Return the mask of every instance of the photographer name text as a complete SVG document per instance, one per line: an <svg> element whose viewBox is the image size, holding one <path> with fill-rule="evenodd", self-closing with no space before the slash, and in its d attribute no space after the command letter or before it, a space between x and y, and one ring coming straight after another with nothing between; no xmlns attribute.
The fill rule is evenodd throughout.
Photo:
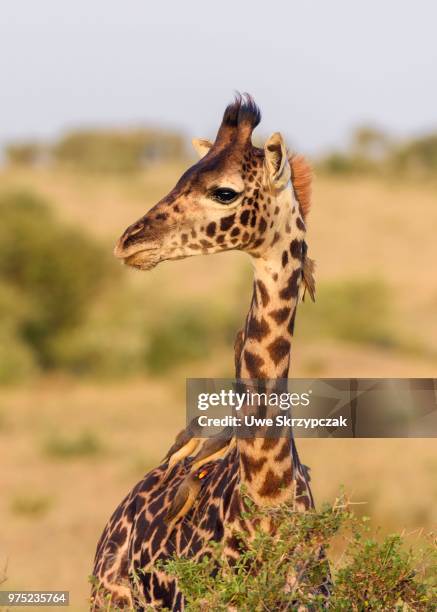
<svg viewBox="0 0 437 612"><path fill-rule="evenodd" d="M347 420L343 415L337 418L294 418L284 415L277 415L273 418L267 417L257 417L253 415L244 415L242 418L231 415L227 415L223 417L210 417L202 415L197 418L198 425L201 427L288 427L310 429L325 427L330 428L345 427L349 426Z"/></svg>

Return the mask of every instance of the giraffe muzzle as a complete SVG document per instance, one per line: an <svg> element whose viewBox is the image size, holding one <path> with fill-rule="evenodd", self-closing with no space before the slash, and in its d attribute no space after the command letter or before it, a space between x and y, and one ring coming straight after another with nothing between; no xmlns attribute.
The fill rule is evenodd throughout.
<svg viewBox="0 0 437 612"><path fill-rule="evenodd" d="M125 264L139 269L146 270L153 268L159 261L159 251L161 247L160 241L156 240L156 235L147 227L147 223L142 220L128 227L117 242L114 248L114 256L119 259L123 260Z"/></svg>
<svg viewBox="0 0 437 612"><path fill-rule="evenodd" d="M156 266L160 259L159 255L160 245L156 243L148 245L149 244L131 244L126 247L123 235L117 242L114 249L114 255L119 259L123 260L124 264L142 270L149 270Z"/></svg>
<svg viewBox="0 0 437 612"><path fill-rule="evenodd" d="M137 252L129 256L123 258L124 264L137 269L145 271L150 270L156 266L160 261L159 252L159 248L153 249L145 249Z"/></svg>

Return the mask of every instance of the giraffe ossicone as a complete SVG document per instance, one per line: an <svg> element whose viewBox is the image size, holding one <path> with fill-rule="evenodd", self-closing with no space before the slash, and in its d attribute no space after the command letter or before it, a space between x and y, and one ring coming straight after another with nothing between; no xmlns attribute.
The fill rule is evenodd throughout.
<svg viewBox="0 0 437 612"><path fill-rule="evenodd" d="M243 250L252 258L254 269L254 286L251 304L243 329L238 333L235 346L235 373L237 379L282 380L288 377L291 347L297 304L303 286L314 300L313 262L308 258L305 237L311 192L311 171L304 157L289 155L282 134L274 133L261 149L252 145L252 133L262 116L251 96L238 96L226 109L214 143L201 139L192 142L201 159L185 172L171 192L124 232L115 247L115 255L131 267L148 270L164 261L230 250ZM224 541L226 556L236 559L240 553L235 531L243 529L252 534L253 527L245 516L242 487L258 506L269 506L287 502L302 512L313 507L308 474L300 462L292 435L276 439L261 436L249 439L235 438L231 429L218 439L201 440L195 426L190 426L178 436L161 465L145 476L118 507L102 534L96 553L94 575L104 594L95 589L93 601L97 610L106 593L121 607L130 605L142 609L135 599L132 576L139 576L141 596L151 607L183 610L184 601L176 581L155 568L156 561L177 554L197 558L208 550L209 541Z"/></svg>

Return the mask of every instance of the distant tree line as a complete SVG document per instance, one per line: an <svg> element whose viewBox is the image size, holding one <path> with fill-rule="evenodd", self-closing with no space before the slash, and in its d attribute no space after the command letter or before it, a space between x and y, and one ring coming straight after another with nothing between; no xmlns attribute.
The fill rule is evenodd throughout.
<svg viewBox="0 0 437 612"><path fill-rule="evenodd" d="M54 164L66 166L82 170L87 170L101 172L124 172L138 170L156 161L170 161L184 158L186 154L186 146L184 137L176 132L155 129L140 128L123 130L111 129L86 129L72 131L63 135L60 139L53 143L31 141L10 143L5 148L5 156L7 164L31 167Z"/></svg>
<svg viewBox="0 0 437 612"><path fill-rule="evenodd" d="M343 151L333 151L317 161L319 169L330 174L386 174L401 175L414 178L424 178L436 175L437 171L437 133L431 133L402 142L396 140L380 129L370 126L361 126L354 131L347 148Z"/></svg>
<svg viewBox="0 0 437 612"><path fill-rule="evenodd" d="M71 130L53 143L30 141L9 143L5 148L5 160L8 165L33 167L41 165L60 165L80 170L98 172L128 172L142 169L155 162L169 162L186 158L188 149L185 137L178 132L147 128L125 129L94 129ZM339 175L368 174L390 174L421 178L433 175L437 172L437 132L428 134L402 142L397 141L381 129L371 126L361 126L353 132L347 147L343 150L333 151L315 161L318 169L326 173Z"/></svg>

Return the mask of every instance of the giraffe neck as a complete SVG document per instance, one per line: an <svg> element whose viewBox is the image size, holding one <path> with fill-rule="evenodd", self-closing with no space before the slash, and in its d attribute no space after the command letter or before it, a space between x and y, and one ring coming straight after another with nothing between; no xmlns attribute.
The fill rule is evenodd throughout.
<svg viewBox="0 0 437 612"><path fill-rule="evenodd" d="M254 286L252 300L242 338L240 359L237 364L237 377L243 379L283 379L288 377L291 346L298 295L302 274L302 259L304 231L305 227L299 215L298 208L289 206L283 215L283 230L281 234L277 233L270 248L261 257L254 257ZM290 430L287 437L276 438L262 437L238 440L241 480L250 496L260 505L278 504L292 498L294 492L292 484L295 479L295 470L300 467Z"/></svg>

